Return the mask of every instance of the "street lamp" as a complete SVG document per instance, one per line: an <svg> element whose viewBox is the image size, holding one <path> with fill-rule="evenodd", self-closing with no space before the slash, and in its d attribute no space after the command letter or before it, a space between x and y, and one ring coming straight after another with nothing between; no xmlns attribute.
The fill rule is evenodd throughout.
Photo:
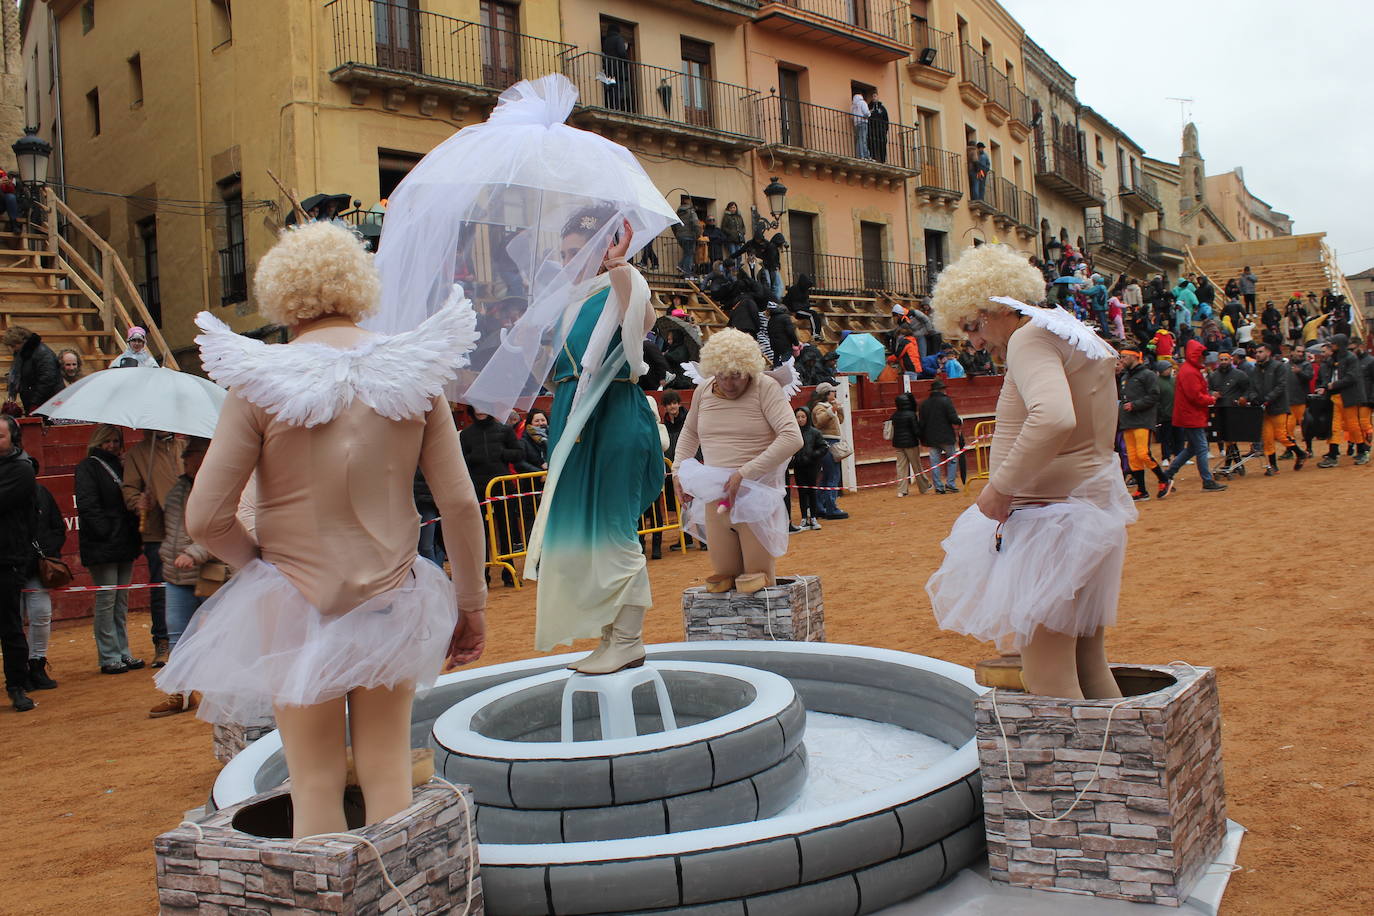
<svg viewBox="0 0 1374 916"><path fill-rule="evenodd" d="M51 144L37 136L38 126L26 126L24 135L11 146L16 157L20 179L26 201L24 205L31 226L42 221L42 210L36 205L47 177L49 160L52 150Z"/></svg>
<svg viewBox="0 0 1374 916"><path fill-rule="evenodd" d="M773 176L770 182L762 191L767 199L769 210L773 218L770 222L758 215L757 207L753 207L756 220L772 230L778 228L781 216L787 212L786 200L787 188L779 181L777 177Z"/></svg>

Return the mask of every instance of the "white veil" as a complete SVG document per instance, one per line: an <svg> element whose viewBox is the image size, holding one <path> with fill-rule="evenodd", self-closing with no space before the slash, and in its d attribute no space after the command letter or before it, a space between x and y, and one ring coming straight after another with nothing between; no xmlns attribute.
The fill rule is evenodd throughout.
<svg viewBox="0 0 1374 916"><path fill-rule="evenodd" d="M630 152L614 142L564 123L578 97L574 84L559 74L522 82L505 91L487 122L466 127L436 147L409 173L390 198L376 261L382 277L381 307L364 325L388 335L412 329L440 308L458 283L473 303L481 336L468 367L446 389L447 396L504 420L514 407L526 408L540 390L572 322L563 317L583 299L609 244L627 220L633 231L632 255L677 220L673 210ZM564 264L561 241L570 228L588 241Z"/></svg>

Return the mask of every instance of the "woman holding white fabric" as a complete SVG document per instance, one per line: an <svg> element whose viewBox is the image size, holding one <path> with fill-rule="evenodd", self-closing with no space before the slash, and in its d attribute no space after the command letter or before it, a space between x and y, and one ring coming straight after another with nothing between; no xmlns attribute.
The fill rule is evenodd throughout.
<svg viewBox="0 0 1374 916"><path fill-rule="evenodd" d="M788 461L802 445L802 435L782 385L764 373L767 366L755 341L743 332L727 329L713 333L703 348L699 374L706 380L698 387L675 451L676 483L679 503L686 507L685 527L693 536L706 541L714 573L707 579L709 592L739 591L749 594L774 583L776 559L786 552L789 524L783 500L783 487ZM699 446L705 460L704 464L693 459Z"/></svg>

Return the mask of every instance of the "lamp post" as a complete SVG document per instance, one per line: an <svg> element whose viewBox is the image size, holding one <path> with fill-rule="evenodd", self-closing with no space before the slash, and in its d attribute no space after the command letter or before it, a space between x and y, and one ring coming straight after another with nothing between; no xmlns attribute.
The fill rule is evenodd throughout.
<svg viewBox="0 0 1374 916"><path fill-rule="evenodd" d="M780 224L780 219L787 211L786 201L787 187L780 182L777 176L772 176L770 183L762 190L768 202L769 211L772 217L771 221L763 219L758 213L757 205L753 207L756 223L762 223L764 228L777 229Z"/></svg>
<svg viewBox="0 0 1374 916"><path fill-rule="evenodd" d="M26 126L24 135L11 146L16 157L20 179L19 183L25 193L27 216L31 225L42 223L42 209L36 205L47 177L49 160L52 150L51 144L37 136L38 126Z"/></svg>

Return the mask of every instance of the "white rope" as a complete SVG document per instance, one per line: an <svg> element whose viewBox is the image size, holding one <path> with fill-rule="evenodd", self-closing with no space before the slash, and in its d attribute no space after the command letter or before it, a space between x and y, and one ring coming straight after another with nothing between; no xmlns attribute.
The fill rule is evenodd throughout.
<svg viewBox="0 0 1374 916"><path fill-rule="evenodd" d="M1054 823L1063 819L1075 810L1081 800L1097 781L1110 738L1110 728L1115 711L1133 698L1125 697L1111 707L1104 728L1103 742L1093 769L1091 777L1064 812L1054 817L1045 817L1032 810L1016 786L1012 773L1011 751L1006 733L1001 719L997 701L997 688L992 689L992 709L1001 735L1007 772L1007 780L1022 808L1038 820L1047 823ZM1053 807L1053 799L1051 799L1051 811Z"/></svg>

